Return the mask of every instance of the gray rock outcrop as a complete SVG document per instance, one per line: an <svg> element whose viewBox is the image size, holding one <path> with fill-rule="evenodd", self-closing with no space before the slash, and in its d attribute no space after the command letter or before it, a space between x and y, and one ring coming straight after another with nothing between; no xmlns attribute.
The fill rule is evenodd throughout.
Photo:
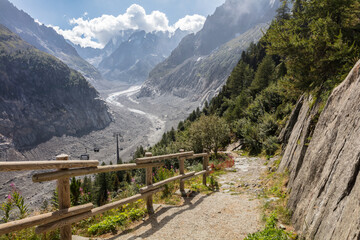
<svg viewBox="0 0 360 240"><path fill-rule="evenodd" d="M348 76L338 87L334 89L319 117L319 103L310 104L311 96L304 100L286 147L280 166L279 171L289 170L290 176L288 187L290 194L288 206L293 212L292 219L296 230L307 239L360 239L360 233L360 122L360 77L359 72L360 60L352 70Z"/></svg>

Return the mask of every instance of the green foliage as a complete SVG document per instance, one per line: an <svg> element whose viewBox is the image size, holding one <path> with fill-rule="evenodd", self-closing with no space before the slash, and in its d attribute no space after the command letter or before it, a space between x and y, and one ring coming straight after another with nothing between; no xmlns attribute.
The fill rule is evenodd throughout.
<svg viewBox="0 0 360 240"><path fill-rule="evenodd" d="M13 183L9 186L11 186L11 191L7 196L5 202L2 203L0 208L3 212L3 216L2 216L1 220L6 223L10 220L11 211L16 207L18 209L19 213L18 218L21 219L25 218L29 211L28 206L25 202L24 198L16 188L14 184Z"/></svg>
<svg viewBox="0 0 360 240"><path fill-rule="evenodd" d="M278 228L277 225L278 220L275 214L272 214L266 221L266 225L264 230L254 233L248 235L245 239L246 240L268 240L266 239L286 240L295 239L296 236L294 234L290 233Z"/></svg>
<svg viewBox="0 0 360 240"><path fill-rule="evenodd" d="M9 221L10 217L10 213L13 208L13 202L11 198L11 194L10 196L10 198L8 194L7 200L3 203L2 202L1 209L3 212L3 216L1 220L6 223L7 222Z"/></svg>
<svg viewBox="0 0 360 240"><path fill-rule="evenodd" d="M95 199L98 206L104 205L108 200L109 196L109 188L108 177L108 173L100 173L96 175L95 180L95 188L97 193ZM106 165L105 164L103 161L102 166Z"/></svg>
<svg viewBox="0 0 360 240"><path fill-rule="evenodd" d="M234 69L227 81L226 87L228 92L229 92L231 98L238 96L242 91L248 88L251 84L254 77L254 71L249 65L242 61L239 62L239 63Z"/></svg>
<svg viewBox="0 0 360 240"><path fill-rule="evenodd" d="M24 201L24 197L16 190L14 190L12 196L14 205L18 208L20 214L19 218L21 219L25 218L28 213L28 207L25 203Z"/></svg>
<svg viewBox="0 0 360 240"><path fill-rule="evenodd" d="M133 208L129 210L127 210L127 209L123 212L118 213L114 215L106 217L103 221L100 222L95 224L88 228L88 232L92 235L100 235L111 232L114 234L119 227L124 227L132 221L135 221L144 217L146 213L146 209L137 209Z"/></svg>
<svg viewBox="0 0 360 240"><path fill-rule="evenodd" d="M208 179L209 181L209 188L213 191L218 191L219 189L219 183L215 180L214 176L211 175Z"/></svg>
<svg viewBox="0 0 360 240"><path fill-rule="evenodd" d="M329 91L344 78L359 57L360 21L360 4L358 0L314 0L308 1L295 1L293 13L289 19L274 22L266 35L266 40L268 44L268 52L271 54L276 54L282 57L288 70L288 75L291 79L288 84L293 84L298 88L309 91L309 90L320 89Z"/></svg>
<svg viewBox="0 0 360 240"><path fill-rule="evenodd" d="M75 177L74 176L71 180L70 187L70 192L71 204L74 206L79 205L80 191L81 184L81 180L79 179L75 179Z"/></svg>
<svg viewBox="0 0 360 240"><path fill-rule="evenodd" d="M158 168L154 174L153 181L154 183L162 181L174 176L175 175L175 171L172 165L170 169L164 168L165 167ZM172 183L165 184L165 188L163 192L162 197L163 198L169 197L173 192L175 188L174 182L170 182Z"/></svg>
<svg viewBox="0 0 360 240"><path fill-rule="evenodd" d="M270 55L267 55L260 64L256 72L254 79L251 84L250 89L255 94L266 88L269 84L275 80L275 64Z"/></svg>
<svg viewBox="0 0 360 240"><path fill-rule="evenodd" d="M52 205L54 209L58 209L59 208L58 195L58 190L56 187L55 190L53 192L51 200L51 205Z"/></svg>
<svg viewBox="0 0 360 240"><path fill-rule="evenodd" d="M223 146L229 142L229 138L230 130L227 124L224 119L218 117L213 115L207 116L204 115L199 118L199 120L195 122L191 125L190 132L190 139L193 148L195 152L202 152L204 148L209 150L213 150L216 155L219 148Z"/></svg>

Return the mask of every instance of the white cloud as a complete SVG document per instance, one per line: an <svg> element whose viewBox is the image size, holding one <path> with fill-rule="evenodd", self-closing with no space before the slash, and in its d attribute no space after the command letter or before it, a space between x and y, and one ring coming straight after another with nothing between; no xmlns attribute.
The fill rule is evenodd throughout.
<svg viewBox="0 0 360 240"><path fill-rule="evenodd" d="M176 30L178 28L185 31L196 32L200 30L203 26L206 19L205 17L197 14L191 16L187 15L183 18L178 20L179 21L174 24Z"/></svg>
<svg viewBox="0 0 360 240"><path fill-rule="evenodd" d="M120 30L135 29L145 30L146 32L159 31L168 31L173 32L178 28L193 32L200 30L205 21L205 17L198 15L189 16L187 15L172 26L169 26L169 22L167 16L163 13L159 11L154 11L149 14L146 14L145 9L141 6L137 4L132 4L126 11L125 13L117 16L109 15L102 15L101 17L90 19L85 19L82 17L76 19L74 18L70 20L70 24L74 26L73 29L63 30L58 27L53 27L58 33L64 36L64 38L69 40L84 47L89 46L95 48L103 48L111 38L119 34Z"/></svg>

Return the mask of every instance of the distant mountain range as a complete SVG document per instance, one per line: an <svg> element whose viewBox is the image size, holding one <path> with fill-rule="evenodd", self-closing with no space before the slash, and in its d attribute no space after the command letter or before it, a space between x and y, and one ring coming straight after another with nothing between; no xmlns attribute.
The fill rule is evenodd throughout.
<svg viewBox="0 0 360 240"><path fill-rule="evenodd" d="M150 72L149 77L142 86L139 97L162 95L163 94L171 94L182 97L189 97L194 99L206 98L210 98L216 94L218 90L224 83L241 56L241 52L246 49L249 44L258 40L262 36L262 31L266 31L267 25L274 17L279 6L279 1L260 0L256 1L252 0L227 0L224 4L216 9L215 13L207 18L202 30L195 34L190 34L183 38L178 47L174 49L170 56L164 61L159 64Z"/></svg>
<svg viewBox="0 0 360 240"><path fill-rule="evenodd" d="M100 100L97 92L79 72L71 69L61 61L54 57L37 49L23 40L0 23L0 144L4 149L4 142L12 142L16 149L28 149L48 140L54 136L60 136L64 134L76 136L80 136L91 131L104 128L111 122L111 116L104 101ZM70 53L73 48L69 48Z"/></svg>
<svg viewBox="0 0 360 240"><path fill-rule="evenodd" d="M134 30L130 29L128 30L124 30L120 31L113 37L111 39L105 46L103 49L98 49L90 47L82 47L79 45L73 44L73 43L69 41L69 42L76 50L81 57L93 65L93 66L98 67L99 63L105 58L112 54L122 43L128 40L131 35L137 31L138 30Z"/></svg>
<svg viewBox="0 0 360 240"><path fill-rule="evenodd" d="M157 64L166 59L174 48L178 45L182 38L190 32L178 30L173 33L160 31L148 33L142 30L132 30L120 31L116 36L111 39L103 49L96 49L89 47L83 48L78 45L73 45L78 52L80 56L99 69L105 79L113 81L118 81L133 84L145 82L150 72Z"/></svg>
<svg viewBox="0 0 360 240"><path fill-rule="evenodd" d="M89 63L80 57L76 50L60 35L52 28L44 25L40 25L34 21L34 19L24 12L18 9L11 3L7 0L0 0L0 24L2 24L12 31L20 36L24 40L37 48L54 56L60 59L70 67L81 72L92 84L102 79L101 75L97 69Z"/></svg>
<svg viewBox="0 0 360 240"><path fill-rule="evenodd" d="M131 83L137 83L145 81L150 71L160 62L167 58L173 49L178 45L181 40L188 32L178 30L174 33L166 32L157 32L147 33L144 31L135 31L127 40L122 42L116 50L110 55L104 58L100 63L98 67L104 77L108 80L114 80Z"/></svg>

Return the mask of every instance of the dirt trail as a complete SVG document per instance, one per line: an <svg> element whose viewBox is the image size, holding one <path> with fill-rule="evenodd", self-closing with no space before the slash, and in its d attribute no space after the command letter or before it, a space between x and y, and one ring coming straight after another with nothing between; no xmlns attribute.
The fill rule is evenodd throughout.
<svg viewBox="0 0 360 240"><path fill-rule="evenodd" d="M235 160L235 165L227 174L220 176L218 180L221 185L220 191L209 195L205 195L199 194L192 198L185 198L184 204L180 206L171 206L163 205L148 219L124 233L113 237L109 239L170 239L244 239L248 233L255 232L261 228L261 203L256 197L262 191L260 177L261 173L265 170L264 161L258 158L238 156L236 153L230 152L233 156Z"/></svg>

